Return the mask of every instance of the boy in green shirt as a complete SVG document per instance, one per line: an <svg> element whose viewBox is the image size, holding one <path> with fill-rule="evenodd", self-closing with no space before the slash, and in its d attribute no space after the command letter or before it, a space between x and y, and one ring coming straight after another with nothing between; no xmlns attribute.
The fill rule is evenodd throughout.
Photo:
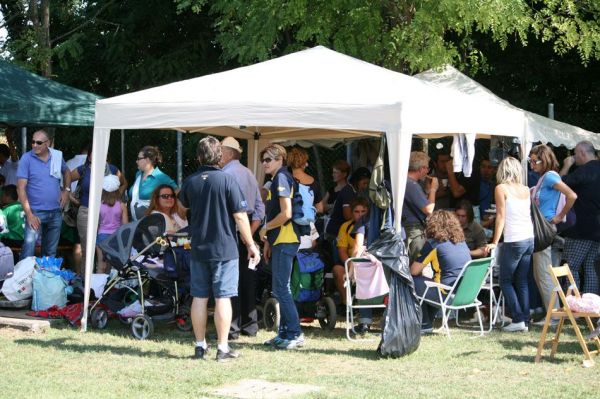
<svg viewBox="0 0 600 399"><path fill-rule="evenodd" d="M22 206L18 200L17 190L15 185L6 185L3 189L0 201L1 201L3 205L2 212L6 220L6 224L3 231L0 234L0 241L4 243L7 246L22 246L24 238L24 225L25 221L24 212Z"/></svg>

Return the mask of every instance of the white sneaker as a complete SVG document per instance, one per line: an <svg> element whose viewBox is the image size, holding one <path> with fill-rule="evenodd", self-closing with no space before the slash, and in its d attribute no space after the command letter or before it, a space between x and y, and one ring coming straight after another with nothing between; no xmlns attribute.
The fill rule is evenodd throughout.
<svg viewBox="0 0 600 399"><path fill-rule="evenodd" d="M528 332L528 328L523 321L518 323L512 323L502 328L502 331L507 332Z"/></svg>

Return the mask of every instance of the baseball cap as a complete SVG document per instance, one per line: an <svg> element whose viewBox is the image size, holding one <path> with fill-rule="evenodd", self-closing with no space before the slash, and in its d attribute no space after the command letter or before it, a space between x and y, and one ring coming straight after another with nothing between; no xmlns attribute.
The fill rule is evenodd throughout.
<svg viewBox="0 0 600 399"><path fill-rule="evenodd" d="M226 137L221 143L222 146L228 147L233 149L239 152L240 153L244 152L243 151L239 143L235 138L231 137Z"/></svg>

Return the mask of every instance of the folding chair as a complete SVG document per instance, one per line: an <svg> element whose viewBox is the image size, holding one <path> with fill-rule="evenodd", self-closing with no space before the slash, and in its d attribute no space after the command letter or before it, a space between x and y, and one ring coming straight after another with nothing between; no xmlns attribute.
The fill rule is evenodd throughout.
<svg viewBox="0 0 600 399"><path fill-rule="evenodd" d="M439 283L431 281L425 281L426 289L422 297L419 297L421 306L424 302L441 308L442 312L442 327L450 338L450 333L448 324L450 312L474 307L477 313L480 330L480 335L484 334L483 326L480 309L481 303L477 298L480 291L490 271L491 257L485 258L472 260L466 263L456 280L453 286L449 286ZM438 294L438 300L431 300L426 297L429 289L436 289ZM446 291L445 298L442 290Z"/></svg>
<svg viewBox="0 0 600 399"><path fill-rule="evenodd" d="M600 351L600 339L596 337L592 339L592 343L596 344L597 350L590 351L577 323L576 318L583 317L590 331L594 331L594 327L590 317L600 317L600 313L578 312L572 311L566 300L567 295L573 295L579 299L581 296L575 282L569 266L565 265L558 267L547 266L551 269L551 274L555 287L551 297L537 352L535 359L536 363L540 362L544 348L546 343L552 343L552 347L550 357L553 357L557 350L561 332L566 318L570 321L584 354L584 359L583 363L584 367L590 367L594 365L594 361L590 355L597 355ZM554 338L550 340L546 340L546 338L552 318L559 318L559 320ZM559 281L559 277L567 277L569 285L565 294ZM558 297L562 308L553 309Z"/></svg>
<svg viewBox="0 0 600 399"><path fill-rule="evenodd" d="M377 304L356 304L356 300L353 295L352 292L351 276L349 272L349 263L353 262L357 268L356 264L365 263L369 263L372 261L368 258L360 257L348 258L344 264L346 280L344 284L346 289L346 335L349 340L353 341L355 340L352 336L351 331L356 336L356 332L354 328L354 309L377 308L386 308L385 303Z"/></svg>

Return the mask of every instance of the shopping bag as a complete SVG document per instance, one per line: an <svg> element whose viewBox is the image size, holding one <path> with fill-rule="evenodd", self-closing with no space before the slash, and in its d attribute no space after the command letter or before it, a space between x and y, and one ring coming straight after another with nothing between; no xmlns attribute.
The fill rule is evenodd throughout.
<svg viewBox="0 0 600 399"><path fill-rule="evenodd" d="M367 254L367 257L372 261L368 262L353 262L355 281L356 279L356 299L361 300L365 300L375 298L389 293L389 287L384 274L381 262L371 255Z"/></svg>
<svg viewBox="0 0 600 399"><path fill-rule="evenodd" d="M34 269L33 278L33 289L32 310L37 311L45 310L53 306L61 308L65 306L67 302L68 284L61 276L47 270L38 267Z"/></svg>
<svg viewBox="0 0 600 399"><path fill-rule="evenodd" d="M2 287L2 293L8 300L13 301L21 300L30 298L33 292L32 281L35 264L35 257L28 257L15 264L13 275L5 281Z"/></svg>

